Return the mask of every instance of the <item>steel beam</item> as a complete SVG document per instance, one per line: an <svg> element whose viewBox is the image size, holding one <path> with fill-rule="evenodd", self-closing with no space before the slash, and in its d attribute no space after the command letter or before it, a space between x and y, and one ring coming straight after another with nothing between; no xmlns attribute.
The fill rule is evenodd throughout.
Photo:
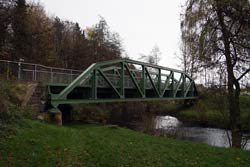
<svg viewBox="0 0 250 167"><path fill-rule="evenodd" d="M98 71L108 84L115 92L120 98L122 97L118 90L115 88L111 82L106 76L99 68Z"/></svg>
<svg viewBox="0 0 250 167"><path fill-rule="evenodd" d="M66 99L66 96L76 87L82 82L83 82L84 79L88 77L87 76L91 74L92 70L95 68L96 64L95 63L90 66L81 74L72 82L57 96L55 94L54 97L57 98Z"/></svg>
<svg viewBox="0 0 250 167"><path fill-rule="evenodd" d="M145 97L145 93L144 95L141 89L133 75L130 70L127 64L125 64L125 69L126 67L128 74L129 72L129 75L131 78L138 91L142 97L143 99Z"/></svg>
<svg viewBox="0 0 250 167"><path fill-rule="evenodd" d="M161 97L163 97L166 90L169 86L170 84L170 79L172 79L173 72L171 71L169 75L170 76L167 76L164 86L164 88L162 92Z"/></svg>
<svg viewBox="0 0 250 167"><path fill-rule="evenodd" d="M155 91L158 96L159 98L160 96L160 94L154 82L153 81L152 77L151 77L149 72L147 68L145 68L145 69L147 76L148 76L153 88L154 88Z"/></svg>
<svg viewBox="0 0 250 167"><path fill-rule="evenodd" d="M157 98L135 98L113 99L98 99L94 100L88 99L77 99L71 100L73 99L63 100L55 100L51 103L54 105L65 104L81 104L98 103L102 103L119 102L125 102L140 101L138 102L145 101L160 101L177 100L195 99L197 99L197 97L187 97L189 98L181 97L177 97L173 98L173 97L164 98L160 98L156 97Z"/></svg>
<svg viewBox="0 0 250 167"><path fill-rule="evenodd" d="M62 88L62 91L57 94L53 94L50 89L51 100L51 104L56 107L60 104L87 103L111 102L130 101L139 101L162 100L185 99L190 99L197 98L196 88L193 80L186 74L181 71L165 67L150 64L132 60L126 59L121 59L117 60L114 60L102 62L94 63L81 74L77 78L64 88ZM107 87L108 86L99 81L103 80L107 83L109 88L112 88L118 97L114 99L98 98L98 91ZM82 87L78 90L90 90L90 98L86 97L86 93L83 99L67 99L68 95L77 87ZM152 89L158 97L152 98L152 95L146 94L146 91ZM134 86L131 87L129 83L127 85L126 80L129 76ZM63 84L55 84L50 86L52 90L53 87L64 86ZM152 87L148 88L146 85L148 77ZM167 89L170 93L167 97L163 97ZM178 95L181 97L176 97L180 87L181 87L181 94ZM150 72L148 69L149 68L157 69L157 71ZM176 79L174 74L180 74L180 78ZM112 80L118 81L118 84L113 85ZM139 94L140 98L127 98L133 96L138 96ZM170 74L163 74L163 71L168 71ZM125 91L130 91L130 96L126 97L128 92ZM163 76L166 77L166 81L162 81ZM135 68L138 64L141 68ZM156 78L152 78L152 75L156 75ZM136 93L131 92L131 89L135 91ZM189 80L189 84L187 84L187 79Z"/></svg>

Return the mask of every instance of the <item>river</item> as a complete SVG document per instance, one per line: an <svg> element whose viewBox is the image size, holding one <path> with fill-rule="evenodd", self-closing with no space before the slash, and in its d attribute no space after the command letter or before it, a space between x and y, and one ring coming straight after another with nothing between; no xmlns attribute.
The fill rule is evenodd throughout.
<svg viewBox="0 0 250 167"><path fill-rule="evenodd" d="M176 118L171 116L157 116L156 121L156 129L160 130L162 134L163 133L170 136L174 136L175 138L189 140L194 142L203 143L214 146L223 147L229 147L229 140L228 136L231 136L230 131L229 131L222 129L214 128L194 127L185 126L183 123ZM246 149L250 150L250 141L248 141L245 146L245 150ZM250 134L245 134L242 136L249 136ZM243 137L243 142L245 142L244 139Z"/></svg>

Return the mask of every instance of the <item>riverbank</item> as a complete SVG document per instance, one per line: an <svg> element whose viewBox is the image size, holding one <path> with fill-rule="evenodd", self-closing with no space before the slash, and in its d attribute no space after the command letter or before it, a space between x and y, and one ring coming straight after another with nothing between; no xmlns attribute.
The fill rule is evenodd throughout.
<svg viewBox="0 0 250 167"><path fill-rule="evenodd" d="M35 121L27 120L24 126L17 128L16 133L7 137L1 135L0 140L0 166L9 166L13 167L20 166L44 166L48 167L63 166L75 166L80 167L85 166L89 167L102 166L116 167L133 166L158 166L183 166L187 167L196 166L209 166L213 167L220 166L249 166L250 161L249 152L237 149L228 149L213 147L203 144L198 144L186 141L177 140L151 136L115 126L78 125L73 126L61 127Z"/></svg>
<svg viewBox="0 0 250 167"><path fill-rule="evenodd" d="M187 126L181 122L181 121L174 117L170 116L158 116L156 120L157 124L156 123L157 132L160 136L173 137L171 138L186 140L193 141L191 142L204 143L213 146L223 147L228 148L230 147L230 143L229 136L231 136L231 132L224 129L195 126ZM250 142L248 138L250 135L250 133L243 133L242 142L242 149L250 150Z"/></svg>
<svg viewBox="0 0 250 167"><path fill-rule="evenodd" d="M195 126L208 127L217 128L228 129L229 125L228 107L226 97L218 96L211 96L213 95L209 96L203 97L196 102L193 106L189 107L184 107L180 105L176 104L167 104L164 106L164 110L163 115L169 115L173 116L177 118L181 121L187 126ZM250 96L240 96L241 123L243 131L248 132L249 132L250 128Z"/></svg>

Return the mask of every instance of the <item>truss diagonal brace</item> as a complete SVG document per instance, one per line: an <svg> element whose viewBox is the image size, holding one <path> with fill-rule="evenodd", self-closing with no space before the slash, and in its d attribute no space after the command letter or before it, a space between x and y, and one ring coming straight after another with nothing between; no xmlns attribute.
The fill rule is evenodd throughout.
<svg viewBox="0 0 250 167"><path fill-rule="evenodd" d="M185 91L184 97L187 97L188 91L189 93L190 88L194 81L191 81L187 87Z"/></svg>
<svg viewBox="0 0 250 167"><path fill-rule="evenodd" d="M85 79L86 79L89 74L91 74L91 73L95 67L96 65L95 63L90 66L81 74L72 82L58 95L54 95L55 98L66 99L66 96L76 87Z"/></svg>
<svg viewBox="0 0 250 167"><path fill-rule="evenodd" d="M121 99L122 96L121 95L113 85L103 72L99 69L98 70L98 71L100 74L105 80L109 85L116 93Z"/></svg>
<svg viewBox="0 0 250 167"><path fill-rule="evenodd" d="M145 68L145 70L153 87L159 97L160 97L160 94L156 86L153 81L152 77L151 77L149 72L147 68Z"/></svg>
<svg viewBox="0 0 250 167"><path fill-rule="evenodd" d="M182 73L179 80L176 84L177 84L175 89L174 92L173 96L176 97L177 92L180 86L181 80L183 80L183 73Z"/></svg>
<svg viewBox="0 0 250 167"><path fill-rule="evenodd" d="M131 78L137 89L143 98L145 97L145 93L144 95L141 89L133 75L130 70L127 64L124 63L124 65L128 72Z"/></svg>
<svg viewBox="0 0 250 167"><path fill-rule="evenodd" d="M172 79L173 72L171 71L172 72L168 75L164 85L164 88L162 92L161 97L163 97L166 90L170 84L170 82L169 84L171 77Z"/></svg>

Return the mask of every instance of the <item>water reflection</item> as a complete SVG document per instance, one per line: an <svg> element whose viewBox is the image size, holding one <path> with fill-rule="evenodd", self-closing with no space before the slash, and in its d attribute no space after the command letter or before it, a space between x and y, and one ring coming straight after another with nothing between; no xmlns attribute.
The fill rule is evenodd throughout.
<svg viewBox="0 0 250 167"><path fill-rule="evenodd" d="M160 129L167 133L172 133L172 135L174 130L175 137L179 138L180 139L185 139L196 142L205 143L214 146L225 147L229 147L229 138L231 135L230 131L229 131L222 129L213 128L193 127L185 127L177 118L169 116L158 116L156 119L156 129ZM249 140L246 146L246 149L250 149L250 143ZM248 134L243 134L246 135L250 135Z"/></svg>
<svg viewBox="0 0 250 167"><path fill-rule="evenodd" d="M177 118L170 116L157 116L156 119L156 129L170 129L177 128L182 126L182 124Z"/></svg>

